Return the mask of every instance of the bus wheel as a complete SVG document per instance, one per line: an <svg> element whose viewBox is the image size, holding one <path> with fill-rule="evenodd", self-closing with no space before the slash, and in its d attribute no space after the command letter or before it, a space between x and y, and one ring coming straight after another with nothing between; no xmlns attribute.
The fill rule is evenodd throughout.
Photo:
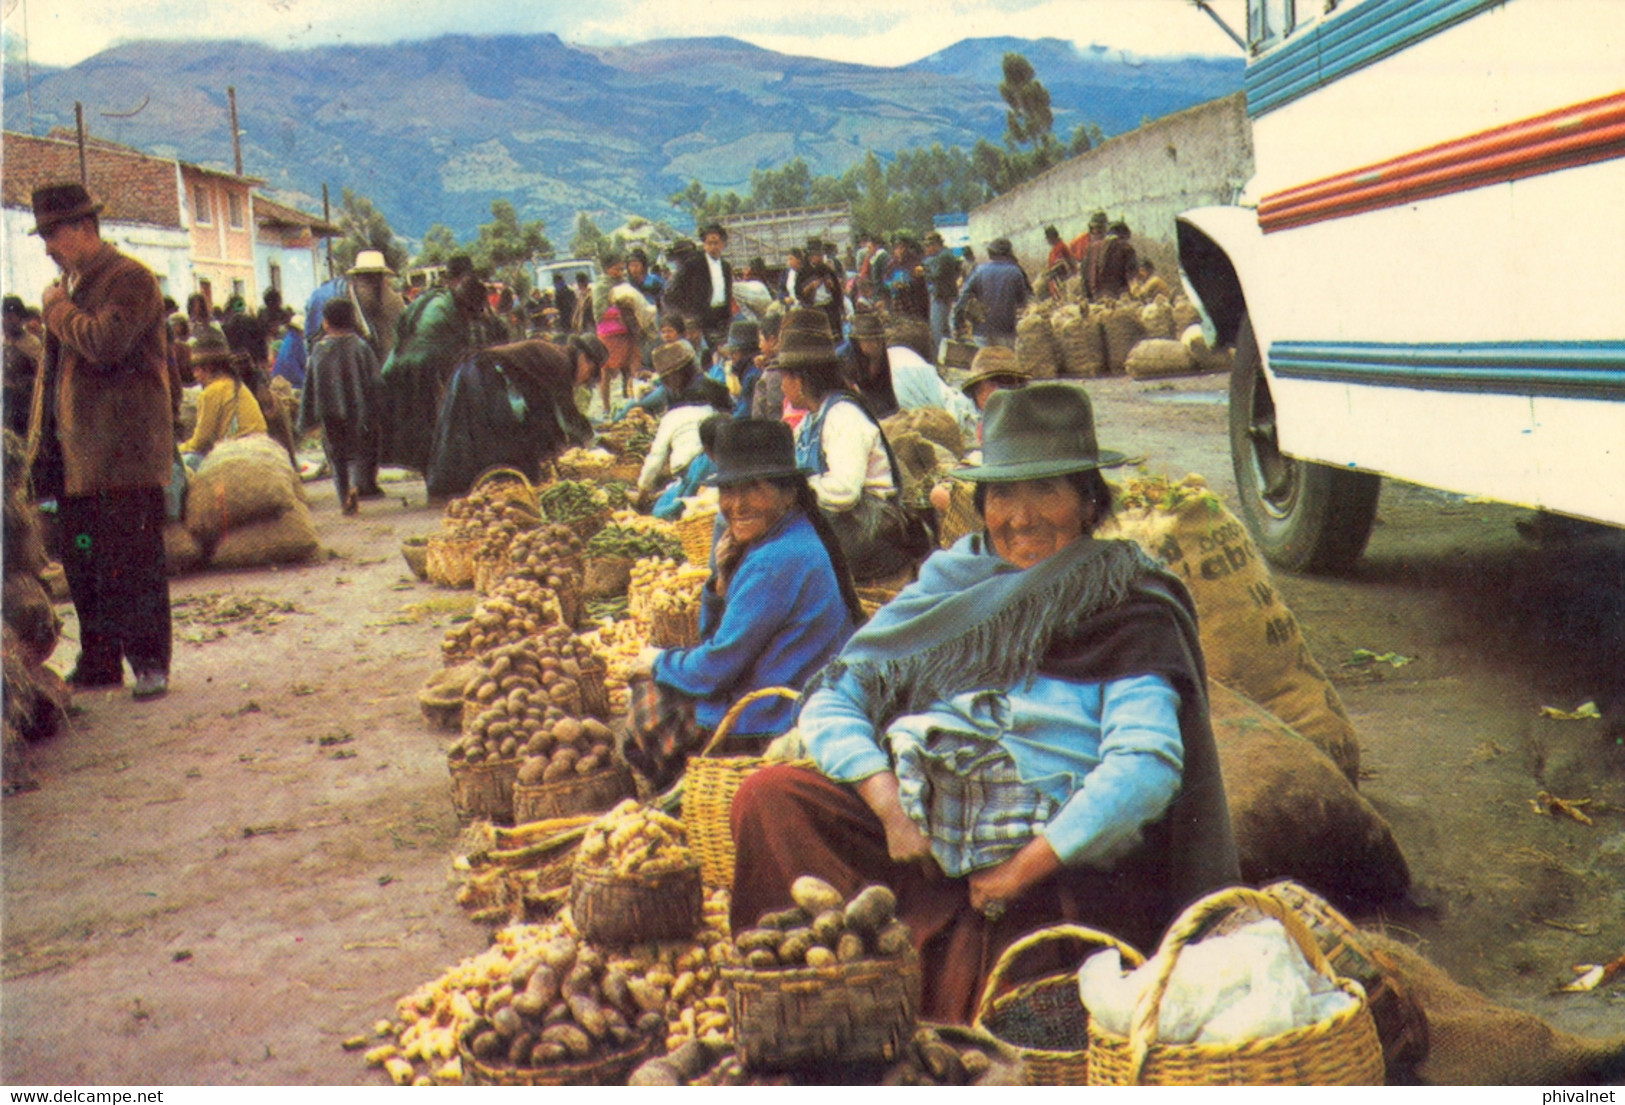
<svg viewBox="0 0 1625 1105"><path fill-rule="evenodd" d="M1276 414L1250 318L1243 316L1237 338L1229 401L1231 451L1243 516L1268 562L1290 572L1335 572L1351 566L1362 555L1374 524L1381 480L1375 475L1296 460L1280 452Z"/></svg>

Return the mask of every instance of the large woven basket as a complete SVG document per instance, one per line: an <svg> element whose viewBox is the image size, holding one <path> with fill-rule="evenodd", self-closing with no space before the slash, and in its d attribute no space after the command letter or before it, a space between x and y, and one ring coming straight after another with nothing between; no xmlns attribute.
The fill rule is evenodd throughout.
<svg viewBox="0 0 1625 1105"><path fill-rule="evenodd" d="M920 1001L921 967L911 946L903 956L855 960L827 967L766 970L726 967L720 972L727 988L726 1000L740 1059L751 1070L782 1070L813 1064L888 1062L899 1059L915 1032Z"/></svg>
<svg viewBox="0 0 1625 1105"><path fill-rule="evenodd" d="M633 454L624 454L616 458L615 462L606 470L605 477L608 481L619 482L636 485L641 477L644 459Z"/></svg>
<svg viewBox="0 0 1625 1105"><path fill-rule="evenodd" d="M585 776L575 775L556 782L535 784L515 783L512 796L513 817L517 824L562 818L607 811L623 798L635 796L635 784L628 767L618 762Z"/></svg>
<svg viewBox="0 0 1625 1105"><path fill-rule="evenodd" d="M1059 941L1116 948L1129 968L1138 967L1145 959L1137 950L1109 934L1074 924L1060 924L1036 931L1014 942L1002 953L990 974L973 1023L1017 1051L1024 1061L1030 1085L1088 1085L1088 1017L1079 995L1076 967L1010 986L1006 980L1024 954Z"/></svg>
<svg viewBox="0 0 1625 1105"><path fill-rule="evenodd" d="M429 577L427 564L428 554L427 546L428 538L423 536L405 538L401 545L401 554L416 579L426 581Z"/></svg>
<svg viewBox="0 0 1625 1105"><path fill-rule="evenodd" d="M518 759L477 762L449 762L452 801L459 820L464 824L477 820L485 820L510 825L514 823L513 797L519 766Z"/></svg>
<svg viewBox="0 0 1625 1105"><path fill-rule="evenodd" d="M688 509L675 525L687 562L697 566L709 565L716 523L719 511L715 509L701 510Z"/></svg>
<svg viewBox="0 0 1625 1105"><path fill-rule="evenodd" d="M631 1047L597 1058L536 1068L487 1063L475 1057L471 1049L467 1032L461 1032L457 1044L463 1085L484 1086L600 1086L625 1085L632 1072L643 1062L664 1050L664 1037L658 1033L645 1036Z"/></svg>
<svg viewBox="0 0 1625 1105"><path fill-rule="evenodd" d="M961 538L982 528L982 521L974 506L974 485L966 481L954 479L950 481L950 501L948 509L941 513L938 525L939 547L948 548Z"/></svg>
<svg viewBox="0 0 1625 1105"><path fill-rule="evenodd" d="M612 715L612 707L606 679L607 672L604 666L581 667L576 680L580 696L582 714L608 722Z"/></svg>
<svg viewBox="0 0 1625 1105"><path fill-rule="evenodd" d="M758 690L744 696L730 708L703 749L686 764L683 782L682 818L688 831L689 845L699 859L705 886L732 889L735 853L730 817L733 798L746 777L772 762L762 756L716 756L743 712L753 703L769 697L799 698L799 692L790 688L777 687ZM812 766L811 761L796 761L802 766Z"/></svg>
<svg viewBox="0 0 1625 1105"><path fill-rule="evenodd" d="M676 609L663 609L656 612L651 619L648 642L653 648L691 648L700 642L700 607L698 601Z"/></svg>
<svg viewBox="0 0 1625 1105"><path fill-rule="evenodd" d="M704 889L698 862L676 870L653 875L621 876L612 870L577 865L572 876L570 901L573 921L584 938L598 945L622 947L645 942L690 940L703 924Z"/></svg>
<svg viewBox="0 0 1625 1105"><path fill-rule="evenodd" d="M1089 1024L1089 1084L1108 1086L1141 1085L1184 1086L1291 1086L1382 1085L1385 1076L1382 1050L1363 987L1356 981L1336 976L1309 928L1293 909L1276 898L1239 886L1215 893L1191 905L1170 927L1153 961L1157 973L1135 1007L1128 1037L1109 1032L1092 1019ZM1332 980L1355 1002L1347 1009L1313 1025L1262 1038L1236 1042L1199 1044L1164 1043L1156 1039L1160 1006L1181 951L1216 918L1240 906L1248 906L1281 922L1315 971Z"/></svg>
<svg viewBox="0 0 1625 1105"><path fill-rule="evenodd" d="M493 498L504 499L525 504L533 511L539 511L537 490L528 477L517 469L509 467L493 467L482 472L472 484L471 492L482 491Z"/></svg>
<svg viewBox="0 0 1625 1105"><path fill-rule="evenodd" d="M474 554L481 546L482 538L459 538L437 534L429 537L426 542L425 571L430 581L443 586L458 588L472 587L475 577Z"/></svg>
<svg viewBox="0 0 1625 1105"><path fill-rule="evenodd" d="M474 559L474 574L473 585L476 592L483 595L489 595L505 580L512 570L512 561L505 552L495 556L485 555L477 555Z"/></svg>

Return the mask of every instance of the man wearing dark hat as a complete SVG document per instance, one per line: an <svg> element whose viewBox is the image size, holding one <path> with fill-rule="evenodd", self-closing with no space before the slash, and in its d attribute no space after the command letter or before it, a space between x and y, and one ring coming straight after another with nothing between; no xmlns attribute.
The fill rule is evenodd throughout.
<svg viewBox="0 0 1625 1105"><path fill-rule="evenodd" d="M80 689L121 686L126 659L134 673L137 699L166 693L173 640L163 538L165 489L172 477L175 444L161 291L154 274L101 239L98 214L102 208L78 183L42 185L32 196L37 233L64 277L44 290L41 303L46 335L41 385L30 428L30 461L36 496L57 501L61 557L80 624L80 655L68 682Z"/></svg>
<svg viewBox="0 0 1625 1105"><path fill-rule="evenodd" d="M382 385L380 461L426 473L433 444L434 430L446 384L464 355L486 345L475 325L488 313L485 289L467 255L458 254L447 261L444 284L418 297L400 318L396 348L382 366Z"/></svg>
<svg viewBox="0 0 1625 1105"><path fill-rule="evenodd" d="M722 258L729 238L726 228L716 222L703 228L701 234L702 252L683 257L666 293L665 304L690 317L698 317L708 347L715 349L722 345L732 316L732 266Z"/></svg>
<svg viewBox="0 0 1625 1105"><path fill-rule="evenodd" d="M800 306L817 308L825 314L831 334L838 340L843 332L844 314L844 293L841 281L834 268L825 259L825 243L818 239L808 239L804 262L795 274L794 294L797 302Z"/></svg>
<svg viewBox="0 0 1625 1105"><path fill-rule="evenodd" d="M1015 259L1011 242L1001 237L988 244L988 260L973 271L962 287L952 313L953 324L956 331L962 326L966 308L972 299L979 300L984 310L984 318L976 332L977 344L1014 346L1015 341L1016 315L1032 296L1031 286L1025 273Z"/></svg>

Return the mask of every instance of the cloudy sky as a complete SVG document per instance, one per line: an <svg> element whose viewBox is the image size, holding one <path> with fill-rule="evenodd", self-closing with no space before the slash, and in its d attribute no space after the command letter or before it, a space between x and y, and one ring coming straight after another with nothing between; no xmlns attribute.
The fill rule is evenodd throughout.
<svg viewBox="0 0 1625 1105"><path fill-rule="evenodd" d="M1236 47L1190 0L589 0L118 0L2 0L11 57L24 36L32 64L71 65L122 40L246 38L289 49L344 43L372 44L453 33L554 33L573 45L608 45L666 37L729 35L778 51L868 64L903 65L965 38L1002 35L1064 38L1082 45L1098 43L1141 55L1194 54L1236 56ZM1237 32L1243 29L1244 0L1211 0Z"/></svg>

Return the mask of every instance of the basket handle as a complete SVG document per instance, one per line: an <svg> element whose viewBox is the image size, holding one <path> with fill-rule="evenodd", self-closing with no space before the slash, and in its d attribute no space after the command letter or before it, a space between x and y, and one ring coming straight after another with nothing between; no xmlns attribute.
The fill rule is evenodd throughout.
<svg viewBox="0 0 1625 1105"><path fill-rule="evenodd" d="M721 720L713 734L698 754L696 758L708 756L719 747L729 734L743 712L755 702L772 697L784 697L793 701L801 699L800 692L788 687L770 687L756 690L745 695L731 707Z"/></svg>
<svg viewBox="0 0 1625 1105"><path fill-rule="evenodd" d="M486 484L501 479L507 479L516 480L522 484L528 492L534 492L534 487L530 480L520 471L511 467L498 466L487 469L476 478L470 490L477 490Z"/></svg>
<svg viewBox="0 0 1625 1105"><path fill-rule="evenodd" d="M1170 927L1153 961L1157 964L1152 982L1136 1003L1131 1022L1129 1084L1138 1085L1151 1046L1156 1042L1160 1008L1180 953L1214 917L1233 908L1249 906L1280 922L1315 972L1335 981L1336 975L1309 927L1290 906L1271 896L1246 887L1232 887L1212 894L1192 904Z"/></svg>
<svg viewBox="0 0 1625 1105"><path fill-rule="evenodd" d="M1015 941L1002 952L991 971L973 1021L973 1027L981 1027L986 1015L991 1012L994 999L1004 987L1005 977L1021 955L1034 948L1059 939L1074 939L1086 944L1096 944L1117 949L1125 962L1135 968L1144 963L1144 956L1134 948L1111 934L1075 924L1060 924L1040 929Z"/></svg>

